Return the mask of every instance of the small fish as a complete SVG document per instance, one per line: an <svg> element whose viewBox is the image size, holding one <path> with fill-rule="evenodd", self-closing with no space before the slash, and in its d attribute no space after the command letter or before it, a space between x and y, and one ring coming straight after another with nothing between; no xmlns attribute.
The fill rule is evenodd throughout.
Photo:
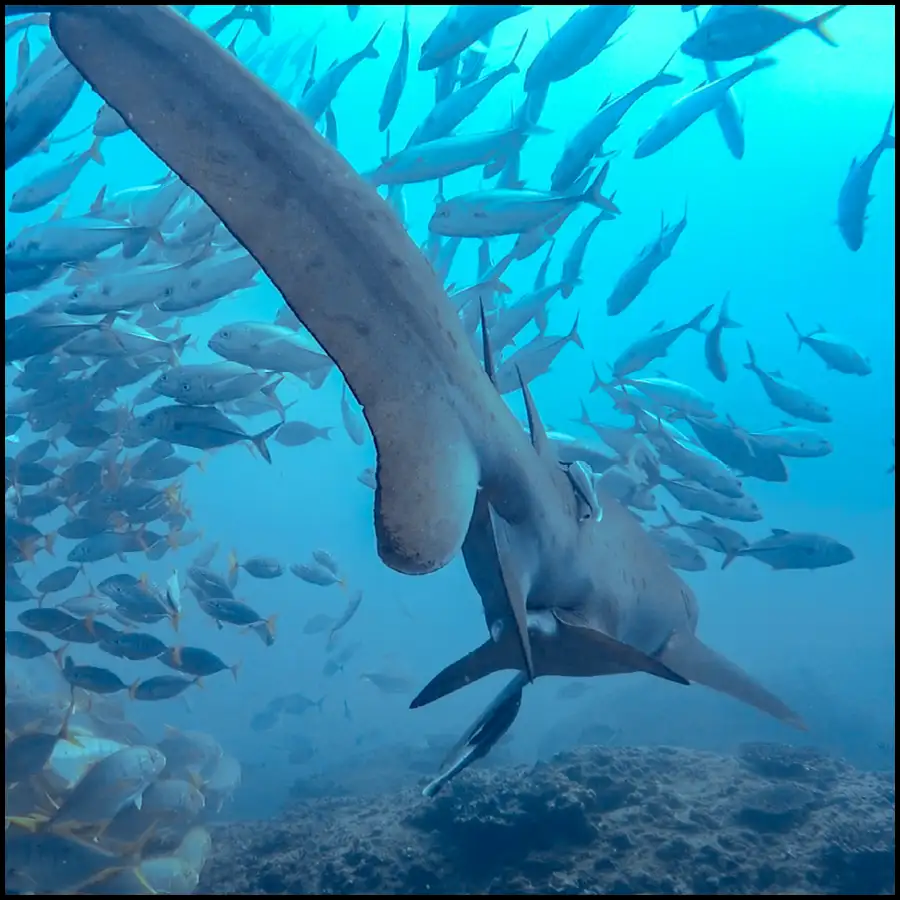
<svg viewBox="0 0 900 900"><path fill-rule="evenodd" d="M728 375L727 365L721 350L721 334L724 328L737 328L741 325L730 318L728 312L729 292L723 298L718 319L715 324L706 334L704 350L707 366L711 374L719 381L724 383L727 379Z"/></svg>
<svg viewBox="0 0 900 900"><path fill-rule="evenodd" d="M591 689L591 685L585 680L579 679L570 682L562 686L556 693L556 698L564 700L571 700L580 698Z"/></svg>
<svg viewBox="0 0 900 900"><path fill-rule="evenodd" d="M652 530L650 534L651 538L665 553L669 563L673 569L696 572L706 570L707 566L706 561L695 545L692 544L664 531Z"/></svg>
<svg viewBox="0 0 900 900"><path fill-rule="evenodd" d="M345 583L335 572L321 564L316 563L312 565L306 564L294 564L290 566L290 571L298 578L310 584L326 587L336 583L343 587Z"/></svg>
<svg viewBox="0 0 900 900"><path fill-rule="evenodd" d="M804 30L810 31L832 47L838 46L825 27L826 23L846 6L837 6L807 20L798 19L788 14L766 6L738 5L713 7L695 32L681 44L681 52L699 60L726 61L757 55L797 31Z"/></svg>
<svg viewBox="0 0 900 900"><path fill-rule="evenodd" d="M707 306L689 321L672 329L661 331L662 323L652 330L650 334L631 345L623 351L613 364L613 376L620 379L637 372L644 368L655 359L667 357L669 350L678 338L689 329L703 333L702 323L713 307Z"/></svg>
<svg viewBox="0 0 900 900"><path fill-rule="evenodd" d="M168 648L159 656L159 660L164 664L185 674L197 677L209 676L225 670L231 671L235 682L241 664L227 665L215 654L202 648L178 646Z"/></svg>
<svg viewBox="0 0 900 900"><path fill-rule="evenodd" d="M79 747L83 746L79 742L69 731L68 724L75 707L74 691L58 732L53 733L31 732L17 736L6 744L4 756L6 782L7 788L41 772L61 740Z"/></svg>
<svg viewBox="0 0 900 900"><path fill-rule="evenodd" d="M335 620L333 617L323 613L312 616L303 627L303 633L308 635L320 633L330 628Z"/></svg>
<svg viewBox="0 0 900 900"><path fill-rule="evenodd" d="M65 590L70 587L82 570L79 566L67 566L54 571L43 578L36 584L36 590L39 596L38 601L39 605L48 594L55 593Z"/></svg>
<svg viewBox="0 0 900 900"><path fill-rule="evenodd" d="M402 676L376 672L369 672L359 675L360 678L368 682L377 688L382 692L388 694L405 694L410 692L415 688L410 679Z"/></svg>
<svg viewBox="0 0 900 900"><path fill-rule="evenodd" d="M785 422L779 427L752 433L750 437L755 445L774 452L782 456L802 458L814 458L828 456L833 450L833 446L823 435L811 428L799 426L789 422Z"/></svg>
<svg viewBox="0 0 900 900"><path fill-rule="evenodd" d="M110 655L120 658L139 661L158 657L167 650L167 646L160 640L152 635L139 632L122 632L102 639L98 643L98 649Z"/></svg>
<svg viewBox="0 0 900 900"><path fill-rule="evenodd" d="M135 435L145 440L156 438L176 444L207 450L227 446L244 440L252 442L266 462L271 463L271 456L266 443L281 427L280 422L254 435L249 434L217 409L210 407L199 407L176 405L158 408L146 414L134 422Z"/></svg>
<svg viewBox="0 0 900 900"><path fill-rule="evenodd" d="M50 648L37 636L25 632L13 630L7 630L5 634L5 645L7 655L21 659L34 659L51 653Z"/></svg>
<svg viewBox="0 0 900 900"><path fill-rule="evenodd" d="M390 125L396 113L407 79L410 48L409 23L409 6L405 6L404 11L404 17L398 54L389 76L379 110L379 132L385 132Z"/></svg>
<svg viewBox="0 0 900 900"><path fill-rule="evenodd" d="M749 360L743 366L756 374L771 403L779 409L793 417L819 423L827 423L832 421L832 416L827 406L804 392L801 388L786 381L778 371L766 372L758 366L752 345L747 341L747 348Z"/></svg>
<svg viewBox="0 0 900 900"><path fill-rule="evenodd" d="M723 564L723 568L736 556L751 556L776 570L795 569L815 569L845 564L854 560L855 556L850 548L829 537L815 533L793 532L782 529L773 529L770 536L737 551Z"/></svg>
<svg viewBox="0 0 900 900"><path fill-rule="evenodd" d="M252 717L250 723L250 729L255 732L267 731L272 729L278 722L280 718L280 712L273 710L263 710Z"/></svg>
<svg viewBox="0 0 900 900"><path fill-rule="evenodd" d="M615 33L628 19L633 11L633 5L592 5L576 11L551 35L538 52L527 71L524 84L526 92L531 93L547 88L551 84L560 82L572 76L595 60L610 43Z"/></svg>
<svg viewBox="0 0 900 900"><path fill-rule="evenodd" d="M746 548L749 544L745 537L734 530L708 517L704 516L693 522L681 522L675 519L665 506L660 507L666 519L666 524L659 526L654 526L658 529L679 528L697 545L724 555L723 569L733 559L739 550Z"/></svg>
<svg viewBox="0 0 900 900"><path fill-rule="evenodd" d="M232 551L229 557L229 573L235 575L234 580L236 584L236 573L241 569L247 572L251 577L259 579L274 579L282 576L284 572L283 566L276 558L257 556L251 557L241 562L238 559L236 551Z"/></svg>
<svg viewBox="0 0 900 900"><path fill-rule="evenodd" d="M851 162L850 169L839 193L837 226L847 247L854 252L859 250L863 242L867 208L872 198L870 191L874 170L883 152L895 149L895 136L890 134L894 113L893 104L888 119L880 140L869 154L861 162L854 158Z"/></svg>
<svg viewBox="0 0 900 900"><path fill-rule="evenodd" d="M135 700L148 701L163 700L178 696L200 680L196 678L184 678L164 675L134 682L128 690L130 697Z"/></svg>
<svg viewBox="0 0 900 900"><path fill-rule="evenodd" d="M340 569L338 562L330 552L324 549L317 549L312 552L313 560L320 565L328 569L338 576Z"/></svg>
<svg viewBox="0 0 900 900"><path fill-rule="evenodd" d="M798 351L806 344L825 362L827 368L846 374L864 376L873 373L870 360L845 341L826 331L823 326L806 335L800 331L790 314L786 313L788 321L798 340Z"/></svg>
<svg viewBox="0 0 900 900"><path fill-rule="evenodd" d="M710 83L705 83L682 97L660 115L656 121L639 139L634 154L634 159L642 159L658 152L674 140L704 115L718 108L734 86L745 78L758 71L775 65L776 61L770 58L759 57L746 67Z"/></svg>
<svg viewBox="0 0 900 900"><path fill-rule="evenodd" d="M109 694L127 690L128 686L114 673L104 668L87 665L76 665L70 656L66 656L62 668L63 677L74 688L79 688L90 693L103 694Z"/></svg>
<svg viewBox="0 0 900 900"><path fill-rule="evenodd" d="M295 421L284 422L274 437L275 442L284 446L301 446L317 439L330 440L331 426L323 427L318 427L302 421Z"/></svg>
<svg viewBox="0 0 900 900"><path fill-rule="evenodd" d="M613 214L621 212L617 206L601 193L609 166L608 161L585 193L556 194L526 190L496 190L477 191L452 198L438 205L429 223L429 232L448 237L489 237L523 233L544 224L558 215L583 203L588 203Z"/></svg>
<svg viewBox="0 0 900 900"><path fill-rule="evenodd" d="M337 632L347 625L357 612L361 603L363 596L362 590L357 590L349 600L346 608L330 630L326 646L330 646L333 642Z"/></svg>
<svg viewBox="0 0 900 900"><path fill-rule="evenodd" d="M347 388L345 383L342 388L341 401L341 416L344 427L352 442L360 446L364 443L368 429L360 412L351 405L347 395Z"/></svg>

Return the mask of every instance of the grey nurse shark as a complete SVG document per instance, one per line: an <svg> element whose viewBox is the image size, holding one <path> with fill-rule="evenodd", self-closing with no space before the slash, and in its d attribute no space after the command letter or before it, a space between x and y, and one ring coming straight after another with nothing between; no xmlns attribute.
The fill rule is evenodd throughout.
<svg viewBox="0 0 900 900"><path fill-rule="evenodd" d="M585 497L576 479L559 464L527 391L530 440L483 370L436 275L387 204L315 130L312 123L280 99L224 49L167 6L52 7L51 31L62 52L137 135L203 198L266 272L284 299L341 370L371 429L378 457L374 515L378 552L385 564L402 573L422 575L442 568L462 549L471 578L481 597L491 638L438 675L412 703L421 706L499 669L521 670L530 678L551 674L583 676L642 671L680 683L697 682L749 704L789 724L803 727L799 717L746 673L697 639L698 606L695 597L632 516L610 496Z"/></svg>

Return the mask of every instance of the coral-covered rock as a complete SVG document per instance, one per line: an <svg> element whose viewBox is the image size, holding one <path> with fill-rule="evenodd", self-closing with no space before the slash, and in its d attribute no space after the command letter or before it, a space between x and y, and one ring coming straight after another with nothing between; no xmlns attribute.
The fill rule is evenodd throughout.
<svg viewBox="0 0 900 900"><path fill-rule="evenodd" d="M745 745L739 758L672 748L583 748L530 768L467 772L434 799L426 801L413 788L380 796L304 799L273 821L224 826L216 831L213 857L201 879L202 893L480 894L523 893L568 894L892 894L894 887L893 783L884 775L858 772L843 763L776 745Z"/></svg>

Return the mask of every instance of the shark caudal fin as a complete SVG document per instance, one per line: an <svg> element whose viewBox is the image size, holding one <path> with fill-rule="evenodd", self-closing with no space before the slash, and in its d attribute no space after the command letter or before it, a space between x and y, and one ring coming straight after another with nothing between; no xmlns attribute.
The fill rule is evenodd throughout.
<svg viewBox="0 0 900 900"><path fill-rule="evenodd" d="M728 695L765 713L799 730L807 730L802 718L740 668L704 644L694 635L684 632L675 632L658 656L663 663L687 679Z"/></svg>

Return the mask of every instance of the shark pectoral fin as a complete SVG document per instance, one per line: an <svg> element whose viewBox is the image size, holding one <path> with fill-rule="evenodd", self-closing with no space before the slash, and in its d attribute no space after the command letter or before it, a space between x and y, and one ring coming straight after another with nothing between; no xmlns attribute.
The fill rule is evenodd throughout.
<svg viewBox="0 0 900 900"><path fill-rule="evenodd" d="M566 675L573 677L583 677L643 672L681 684L690 684L687 679L670 668L664 662L612 637L597 629L583 624L583 618L576 613L565 610L554 610L553 614L560 626L553 637L535 641L535 655L538 674Z"/></svg>
<svg viewBox="0 0 900 900"><path fill-rule="evenodd" d="M530 681L534 679L535 673L531 647L528 631L527 612L527 589L522 576L526 570L522 560L517 560L510 530L513 526L508 525L494 509L489 506L489 512L495 547L510 610L515 622L517 639L522 655L525 670Z"/></svg>
<svg viewBox="0 0 900 900"><path fill-rule="evenodd" d="M392 414L386 403L377 403L377 409L365 410L375 441L378 459L376 470L375 526L379 557L390 567L405 574L427 574L446 565L461 548L471 520L481 475L480 465L474 449L457 418L437 400L423 402L415 435L407 435L406 428L410 421L408 413Z"/></svg>
<svg viewBox="0 0 900 900"><path fill-rule="evenodd" d="M759 684L739 667L704 644L694 635L684 632L677 632L672 635L659 655L660 660L688 679L725 694L754 707L800 730L806 730L806 726L801 717L788 708L782 701Z"/></svg>
<svg viewBox="0 0 900 900"><path fill-rule="evenodd" d="M521 668L521 654L516 642L506 637L504 631L499 641L489 640L457 661L448 666L431 680L413 700L410 705L411 709L422 707L443 697L496 671Z"/></svg>

